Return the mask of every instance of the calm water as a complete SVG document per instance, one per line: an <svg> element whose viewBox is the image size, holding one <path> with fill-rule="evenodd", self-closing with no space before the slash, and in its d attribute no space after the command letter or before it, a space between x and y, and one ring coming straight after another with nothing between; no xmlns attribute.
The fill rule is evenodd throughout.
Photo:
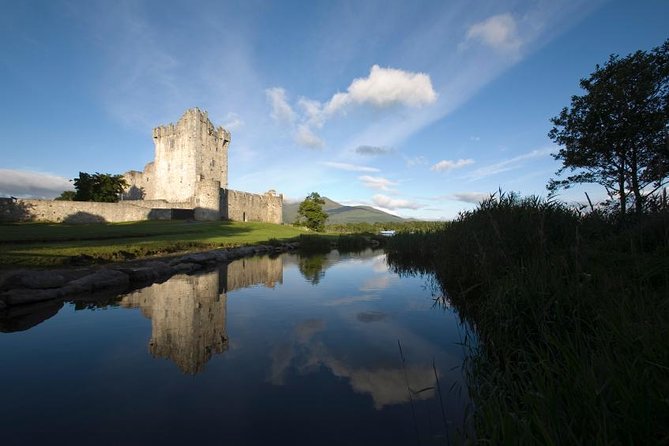
<svg viewBox="0 0 669 446"><path fill-rule="evenodd" d="M327 255L304 257L292 254L244 259L196 276L175 276L167 282L106 299L44 305L31 313L0 320L0 444L177 444L182 443L219 444L445 444L446 420L451 434L462 425L463 411L468 402L461 374L463 328L452 310L435 305L425 277L401 277L389 271L384 253L373 251L341 256L335 251ZM437 391L437 375L442 393Z"/></svg>

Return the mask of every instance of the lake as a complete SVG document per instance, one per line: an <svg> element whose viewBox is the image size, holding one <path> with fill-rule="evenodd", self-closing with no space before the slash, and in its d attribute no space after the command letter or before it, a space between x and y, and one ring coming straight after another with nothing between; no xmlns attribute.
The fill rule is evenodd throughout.
<svg viewBox="0 0 669 446"><path fill-rule="evenodd" d="M319 444L447 444L446 436L462 430L464 409L470 404L461 366L466 354L461 344L467 331L455 311L439 302L429 277L399 275L389 268L383 251L368 250L357 254L326 254L306 256L287 254L241 259L197 275L179 275L160 283L122 295L44 304L11 319L0 319L0 443L4 445L36 443L67 444Z"/></svg>

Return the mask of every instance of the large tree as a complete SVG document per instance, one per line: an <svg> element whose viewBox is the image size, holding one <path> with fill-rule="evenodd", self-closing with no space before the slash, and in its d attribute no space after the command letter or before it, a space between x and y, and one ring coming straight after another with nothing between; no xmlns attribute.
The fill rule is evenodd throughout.
<svg viewBox="0 0 669 446"><path fill-rule="evenodd" d="M567 170L572 174L561 180L552 179L547 186L551 193L578 183L597 183L604 187L611 198L618 201L620 213L624 215L627 211L628 202L633 203L636 212L641 213L648 197L666 184L669 171L669 148L667 138L669 111L669 41L649 52L638 51L623 58L613 54L604 66L597 65L595 70L587 79L581 79L580 85L586 94L571 97L571 106L564 108L558 116L551 119L554 126L548 136L561 147L553 157L564 164L555 174L560 175Z"/></svg>
<svg viewBox="0 0 669 446"><path fill-rule="evenodd" d="M129 186L122 175L103 174L99 173L90 174L83 172L79 172L79 177L74 179L75 193L74 200L79 201L117 202L124 190Z"/></svg>
<svg viewBox="0 0 669 446"><path fill-rule="evenodd" d="M300 205L298 211L298 217L297 222L305 224L310 229L319 232L324 232L325 222L328 217L327 213L322 209L325 202L321 196L317 192L312 192Z"/></svg>

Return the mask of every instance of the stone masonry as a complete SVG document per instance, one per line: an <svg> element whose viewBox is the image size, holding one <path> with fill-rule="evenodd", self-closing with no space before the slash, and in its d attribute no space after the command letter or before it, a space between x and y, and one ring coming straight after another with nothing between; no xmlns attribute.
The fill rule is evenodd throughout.
<svg viewBox="0 0 669 446"><path fill-rule="evenodd" d="M119 203L62 202L49 200L0 200L0 221L43 221L81 223L133 221L151 219L183 218L188 215L197 220L214 220L259 221L275 223L282 223L283 196L272 191L261 194L256 194L228 189L228 150L231 139L230 132L222 127L215 127L209 119L207 113L195 108L186 111L177 123L157 127L152 131L155 148L155 159L147 164L142 172L130 171L123 175L129 186Z"/></svg>

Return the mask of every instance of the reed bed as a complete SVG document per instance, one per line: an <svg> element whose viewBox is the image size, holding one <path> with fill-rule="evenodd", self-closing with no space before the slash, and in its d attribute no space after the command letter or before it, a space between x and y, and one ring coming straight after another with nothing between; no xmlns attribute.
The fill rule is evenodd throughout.
<svg viewBox="0 0 669 446"><path fill-rule="evenodd" d="M479 340L471 346L465 369L474 406L472 422L476 436L470 442L494 444L669 444L669 263L669 216L666 211L622 221L612 216L596 212L585 215L558 202L501 193L482 202L476 210L461 214L458 219L441 229L399 234L389 240L387 248L390 265L401 273L433 272L448 300L475 329Z"/></svg>

